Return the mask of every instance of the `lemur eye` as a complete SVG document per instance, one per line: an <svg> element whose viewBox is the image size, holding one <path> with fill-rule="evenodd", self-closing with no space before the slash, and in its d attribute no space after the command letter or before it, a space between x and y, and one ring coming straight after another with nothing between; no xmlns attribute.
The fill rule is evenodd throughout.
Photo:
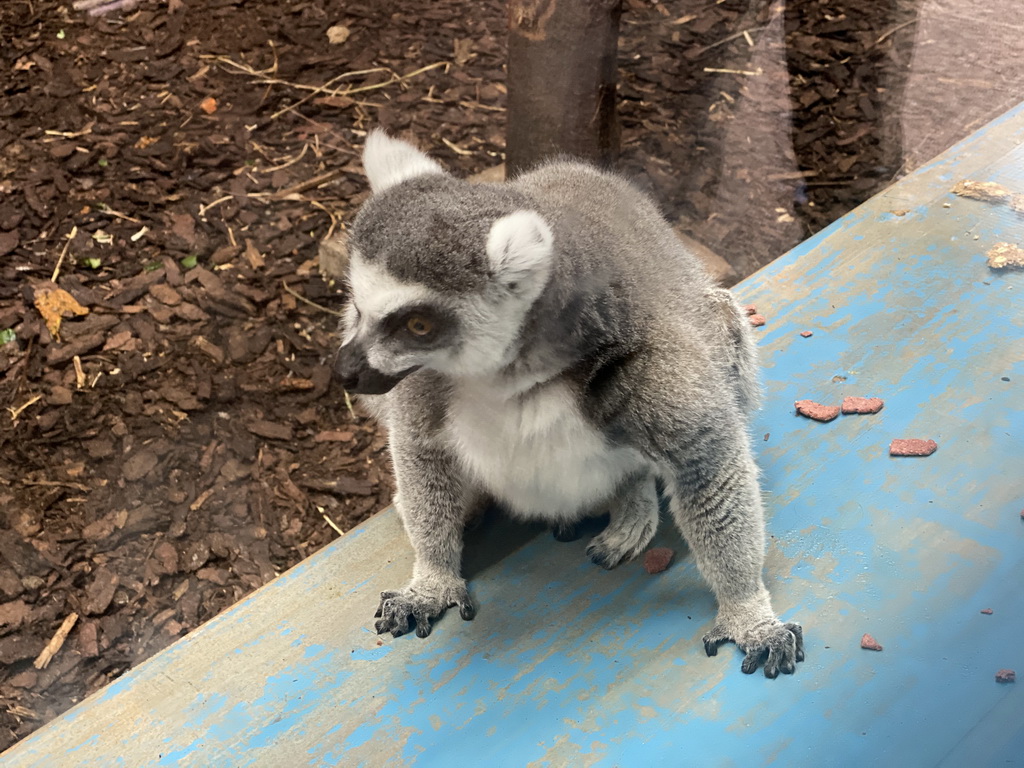
<svg viewBox="0 0 1024 768"><path fill-rule="evenodd" d="M407 329L414 335L422 337L430 334L433 329L433 323L428 319L419 315L413 315L407 320L406 325Z"/></svg>

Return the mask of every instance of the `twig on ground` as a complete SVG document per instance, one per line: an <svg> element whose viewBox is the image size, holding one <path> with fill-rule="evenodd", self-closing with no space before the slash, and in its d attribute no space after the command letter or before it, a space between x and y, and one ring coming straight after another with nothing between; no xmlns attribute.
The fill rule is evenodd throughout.
<svg viewBox="0 0 1024 768"><path fill-rule="evenodd" d="M280 191L273 193L273 197L278 198L286 198L291 195L296 194L300 194L311 189L318 187L340 177L346 175L346 171L342 169L336 169L318 175Z"/></svg>
<svg viewBox="0 0 1024 768"><path fill-rule="evenodd" d="M56 283L63 262L69 250L71 244L77 234L77 226L73 226L60 255L51 278L51 282Z"/></svg>
<svg viewBox="0 0 1024 768"><path fill-rule="evenodd" d="M16 422L21 413L30 406L42 399L42 394L37 394L21 406L16 408L7 407L7 409L11 415L12 424Z"/></svg>
<svg viewBox="0 0 1024 768"><path fill-rule="evenodd" d="M318 506L317 508L328 524L339 536L345 536L344 532L331 518L326 512L323 508Z"/></svg>
<svg viewBox="0 0 1024 768"><path fill-rule="evenodd" d="M60 627L34 662L35 669L45 669L53 658L59 651L62 647L68 635L77 621L79 617L77 613L71 613L65 619Z"/></svg>
<svg viewBox="0 0 1024 768"><path fill-rule="evenodd" d="M343 317L344 313L319 304L303 296L290 287L284 279L282 279L282 285L285 291L300 301L308 305L335 316Z"/></svg>

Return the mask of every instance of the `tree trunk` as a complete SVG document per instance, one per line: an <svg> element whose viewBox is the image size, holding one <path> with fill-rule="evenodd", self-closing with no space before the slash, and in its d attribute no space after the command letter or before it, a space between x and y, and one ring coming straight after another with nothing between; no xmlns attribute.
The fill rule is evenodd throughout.
<svg viewBox="0 0 1024 768"><path fill-rule="evenodd" d="M508 112L506 172L509 177L554 155L565 154L606 165L618 158L619 130L616 113L617 48L621 0L509 0Z"/></svg>

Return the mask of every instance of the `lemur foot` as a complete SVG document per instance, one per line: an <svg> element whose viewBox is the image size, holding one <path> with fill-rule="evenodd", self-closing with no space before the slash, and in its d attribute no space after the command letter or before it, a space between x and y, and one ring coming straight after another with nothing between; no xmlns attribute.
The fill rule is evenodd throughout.
<svg viewBox="0 0 1024 768"><path fill-rule="evenodd" d="M460 615L465 620L472 620L475 615L475 608L464 582L444 587L431 589L409 586L400 590L382 592L379 606L375 614L375 628L378 635L390 631L395 638L407 633L414 625L417 637L425 638L430 634L433 621L441 617L448 608L458 606Z"/></svg>
<svg viewBox="0 0 1024 768"><path fill-rule="evenodd" d="M596 564L609 570L614 568L623 562L633 559L647 547L655 533L655 526L647 520L633 524L616 526L612 523L589 543L585 553Z"/></svg>
<svg viewBox="0 0 1024 768"><path fill-rule="evenodd" d="M719 645L734 640L740 649L746 654L741 667L742 673L753 674L763 662L765 677L774 678L780 673L791 674L796 670L796 663L804 661L804 647L802 627L795 623L783 623L773 620L751 630L740 633L734 633L721 624L717 624L703 639L705 650L708 656L716 656ZM733 634L740 634L739 640Z"/></svg>
<svg viewBox="0 0 1024 768"><path fill-rule="evenodd" d="M576 522L573 523L561 523L555 524L552 528L553 537L557 541L565 543L578 540L581 536L580 523Z"/></svg>

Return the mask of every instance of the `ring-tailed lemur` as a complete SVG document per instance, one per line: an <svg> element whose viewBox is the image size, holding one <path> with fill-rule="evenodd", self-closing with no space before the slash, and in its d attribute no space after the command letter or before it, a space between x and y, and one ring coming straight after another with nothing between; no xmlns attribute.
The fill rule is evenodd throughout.
<svg viewBox="0 0 1024 768"><path fill-rule="evenodd" d="M718 618L703 642L709 656L730 639L744 651L743 672L792 673L804 654L801 626L777 620L762 580L765 538L761 499L748 432L748 416L758 401L755 349L748 323L730 292L716 288L695 257L683 247L649 198L617 176L574 162L553 162L503 184L474 184L454 178L409 144L375 131L368 137L363 158L372 191L350 230L349 298L336 371L347 391L358 394L388 430L397 484L395 503L416 554L412 581L404 588L382 594L375 629L398 636L414 625L421 638L448 608L457 606L464 620L476 612L460 567L466 514L481 494L497 499L516 516L548 521L559 531L602 509L611 515L607 528L590 542L587 554L608 569L644 551L659 520L656 478L663 480L673 516L719 602Z"/></svg>

